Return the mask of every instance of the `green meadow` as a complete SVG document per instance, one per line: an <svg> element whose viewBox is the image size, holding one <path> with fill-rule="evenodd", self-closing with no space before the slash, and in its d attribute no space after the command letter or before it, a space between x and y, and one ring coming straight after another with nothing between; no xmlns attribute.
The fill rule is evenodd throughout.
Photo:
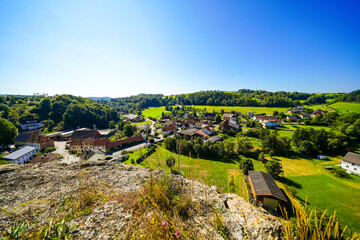
<svg viewBox="0 0 360 240"><path fill-rule="evenodd" d="M167 113L169 113L169 111L167 111L166 112L165 107L150 107L142 111L142 113L145 117L149 118L150 117L155 118L157 119L162 117L162 112Z"/></svg>
<svg viewBox="0 0 360 240"><path fill-rule="evenodd" d="M312 128L316 130L325 129L323 130L329 131L330 129L330 127L324 126L313 126L301 124L293 123L288 123L290 124L284 123L286 124L282 124L280 130L271 130L273 131L277 131L281 137L282 136L292 137L293 134L296 129L303 128Z"/></svg>
<svg viewBox="0 0 360 240"><path fill-rule="evenodd" d="M360 104L358 103L350 103L342 102L339 102L329 105L331 107L336 109L334 110L336 110L341 113L346 112L353 112L360 113Z"/></svg>
<svg viewBox="0 0 360 240"><path fill-rule="evenodd" d="M350 229L360 231L358 224L360 220L360 204L357 203L360 196L360 177L354 176L350 179L344 179L336 177L322 167L325 165L331 165L335 166L341 162L341 157L330 158L330 160L323 160L294 158L276 157L276 159L282 163L284 172L284 179L290 185L294 185L298 186L298 195L304 202L307 197L309 206L314 207L323 211L327 209L332 214L336 209L336 214L344 225L348 225ZM223 192L230 192L229 185L232 174L235 181L235 192L246 199L248 194L244 180L246 176L240 170L236 159L211 159L193 158L172 153L162 147L158 147L155 153L150 156L140 164L132 164L152 168L162 168L169 172L170 170L165 163L166 158L173 156L176 160L176 164L173 169L178 171L186 177L190 179L197 180L208 185L215 185ZM252 158L255 170L266 171L264 165L257 160ZM125 163L131 164L131 158L135 159L140 155L140 151L135 151ZM277 181L280 187L286 191L284 183ZM252 139L258 144L257 139Z"/></svg>
<svg viewBox="0 0 360 240"><path fill-rule="evenodd" d="M212 112L213 110L218 113L220 113L223 108L224 112L232 112L232 111L244 113L253 112L256 114L264 113L268 114L272 114L274 111L283 112L291 108L270 107L249 107L231 106L192 106L195 107L197 109L206 109L206 112Z"/></svg>
<svg viewBox="0 0 360 240"><path fill-rule="evenodd" d="M145 121L141 122L136 122L135 125L144 125L149 124L150 125L153 123L150 121Z"/></svg>

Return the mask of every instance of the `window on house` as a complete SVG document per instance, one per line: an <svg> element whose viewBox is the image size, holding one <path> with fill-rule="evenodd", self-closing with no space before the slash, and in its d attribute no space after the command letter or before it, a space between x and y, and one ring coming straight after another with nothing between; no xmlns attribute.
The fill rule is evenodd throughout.
<svg viewBox="0 0 360 240"><path fill-rule="evenodd" d="M346 168L349 168L349 166L346 166Z"/></svg>

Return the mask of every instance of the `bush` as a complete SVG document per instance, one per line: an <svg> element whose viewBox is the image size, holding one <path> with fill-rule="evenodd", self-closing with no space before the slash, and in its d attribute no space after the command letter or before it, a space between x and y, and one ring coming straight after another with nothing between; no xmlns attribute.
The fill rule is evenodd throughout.
<svg viewBox="0 0 360 240"><path fill-rule="evenodd" d="M124 151L121 151L122 156L123 155L128 153L128 151L126 150L122 150Z"/></svg>
<svg viewBox="0 0 360 240"><path fill-rule="evenodd" d="M109 160L113 158L111 156L107 156L105 159L105 160Z"/></svg>
<svg viewBox="0 0 360 240"><path fill-rule="evenodd" d="M172 156L171 156L167 158L166 160L166 164L169 168L173 169L172 168L175 164L175 158Z"/></svg>
<svg viewBox="0 0 360 240"><path fill-rule="evenodd" d="M270 160L265 164L265 168L266 168L269 174L273 176L273 178L277 179L283 171L282 168L282 164L279 162L274 160Z"/></svg>
<svg viewBox="0 0 360 240"><path fill-rule="evenodd" d="M54 147L49 147L44 150L45 153L49 153L54 151L57 149Z"/></svg>
<svg viewBox="0 0 360 240"><path fill-rule="evenodd" d="M339 168L335 168L330 171L337 177L348 179L352 178L351 177L351 175L347 173L344 169Z"/></svg>
<svg viewBox="0 0 360 240"><path fill-rule="evenodd" d="M288 186L286 185L285 187L286 189L293 197L298 198L297 194L298 192L297 188L293 186Z"/></svg>
<svg viewBox="0 0 360 240"><path fill-rule="evenodd" d="M243 171L245 175L248 175L248 171L254 170L254 168L252 160L247 158L244 158L240 160L239 164L239 168Z"/></svg>
<svg viewBox="0 0 360 240"><path fill-rule="evenodd" d="M167 138L168 136L167 132L166 134L165 132L163 135L163 138Z"/></svg>

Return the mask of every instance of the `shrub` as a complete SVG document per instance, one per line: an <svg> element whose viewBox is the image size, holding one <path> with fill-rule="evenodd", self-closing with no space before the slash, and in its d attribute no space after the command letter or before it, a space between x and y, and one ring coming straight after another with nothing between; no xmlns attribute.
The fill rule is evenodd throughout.
<svg viewBox="0 0 360 240"><path fill-rule="evenodd" d="M121 154L123 154L123 155L128 153L128 151L127 150L123 150L122 149Z"/></svg>
<svg viewBox="0 0 360 240"><path fill-rule="evenodd" d="M348 179L352 178L351 177L351 175L347 173L344 169L339 168L335 168L330 171L337 177Z"/></svg>
<svg viewBox="0 0 360 240"><path fill-rule="evenodd" d="M105 160L109 160L113 158L111 156L107 156L105 159Z"/></svg>
<svg viewBox="0 0 360 240"><path fill-rule="evenodd" d="M273 176L273 178L277 179L283 171L282 168L282 164L279 162L274 160L270 160L265 164L265 168L266 168L269 174Z"/></svg>
<svg viewBox="0 0 360 240"><path fill-rule="evenodd" d="M167 132L166 134L165 132L163 135L163 138L167 138L168 136Z"/></svg>
<svg viewBox="0 0 360 240"><path fill-rule="evenodd" d="M173 169L172 168L175 164L175 158L172 156L171 156L167 158L166 160L166 164L169 168Z"/></svg>
<svg viewBox="0 0 360 240"><path fill-rule="evenodd" d="M239 168L243 171L245 175L248 175L248 171L254 170L254 168L252 160L247 158L244 158L239 161Z"/></svg>
<svg viewBox="0 0 360 240"><path fill-rule="evenodd" d="M44 150L45 153L49 153L55 151L56 149L54 146L53 147L49 147Z"/></svg>

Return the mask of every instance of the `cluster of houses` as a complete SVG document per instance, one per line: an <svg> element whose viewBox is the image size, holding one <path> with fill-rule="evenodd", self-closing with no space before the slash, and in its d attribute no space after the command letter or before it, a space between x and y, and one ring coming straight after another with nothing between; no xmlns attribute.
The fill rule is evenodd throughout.
<svg viewBox="0 0 360 240"><path fill-rule="evenodd" d="M98 151L105 153L121 148L126 145L132 144L138 142L144 141L145 136L141 135L131 137L123 139L116 141L110 141L110 137L115 133L111 130L100 130L85 128L80 128L82 129L77 129L73 131L68 140L66 146L71 152Z"/></svg>
<svg viewBox="0 0 360 240"><path fill-rule="evenodd" d="M204 116L208 119L200 120L194 116L189 115L186 120L180 119L172 119L166 116L162 117L158 120L163 125L162 130L162 134L171 134L176 133L184 138L189 139L193 137L200 137L213 143L219 141L223 138L217 135L216 136L217 131L211 121L216 115L215 113L211 113L211 114ZM224 120L219 125L218 129L223 132L228 131L232 129L236 132L240 130L240 126L237 122L237 116L234 114L224 114L223 116Z"/></svg>
<svg viewBox="0 0 360 240"><path fill-rule="evenodd" d="M287 116L287 120L288 120L291 122L297 122L298 120L299 119L304 120L316 117L317 116L321 116L325 113L321 109L317 109L310 114L308 113L304 113L304 112L306 108L302 106L298 106L287 111L288 114L292 114L293 115Z"/></svg>
<svg viewBox="0 0 360 240"><path fill-rule="evenodd" d="M3 159L7 160L12 163L16 163L23 164L29 162L37 151L42 151L49 147L54 147L54 141L59 140L66 141L66 147L72 152L91 152L95 153L97 152L106 153L134 143L144 141L145 137L144 135L140 135L123 139L116 141L110 141L110 137L116 133L112 130L100 130L85 128L79 128L81 129L52 133L47 135L39 133L33 129L19 134L14 141L16 147L21 148L3 157Z"/></svg>

